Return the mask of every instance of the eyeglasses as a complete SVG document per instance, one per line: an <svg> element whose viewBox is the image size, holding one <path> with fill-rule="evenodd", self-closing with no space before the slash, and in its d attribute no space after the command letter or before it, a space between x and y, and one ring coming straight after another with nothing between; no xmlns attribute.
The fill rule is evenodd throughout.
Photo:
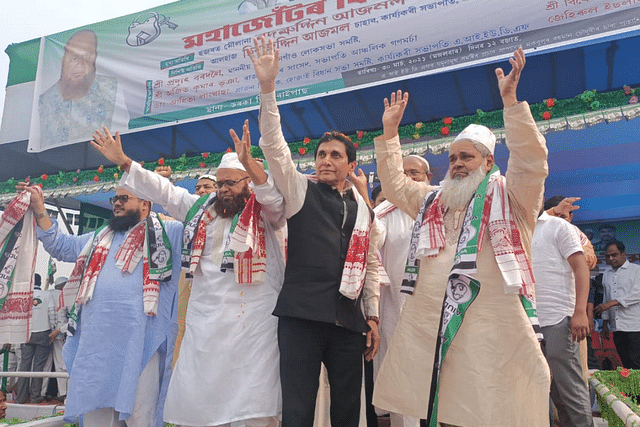
<svg viewBox="0 0 640 427"><path fill-rule="evenodd" d="M217 184L219 189L220 189L225 186L228 188L230 188L245 180L249 178L248 176L238 180L234 180L218 181Z"/></svg>
<svg viewBox="0 0 640 427"><path fill-rule="evenodd" d="M117 196L110 197L109 200L110 204L113 205L119 200L121 204L125 204L127 203L129 199L137 199L139 198L127 195L115 195Z"/></svg>

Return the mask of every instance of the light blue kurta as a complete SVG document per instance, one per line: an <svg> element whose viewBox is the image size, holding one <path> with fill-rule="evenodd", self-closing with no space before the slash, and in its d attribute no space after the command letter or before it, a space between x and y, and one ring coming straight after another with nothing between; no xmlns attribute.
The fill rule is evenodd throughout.
<svg viewBox="0 0 640 427"><path fill-rule="evenodd" d="M177 329L177 293L180 270L180 251L183 226L179 222L165 221L165 228L171 243L173 256L172 281L161 283L157 316L146 316L143 311L142 290L142 261L131 274L123 274L115 265L115 255L127 235L123 232L115 233L106 261L98 277L92 299L80 308L77 332L68 338L63 350L63 356L70 375L65 414L65 420L74 422L81 415L99 408L113 408L120 413L120 420L128 419L133 408L138 378L153 354L158 350L160 358L160 388L155 425L162 426L163 407L171 371L171 362ZM48 231L38 230L38 236L47 251L56 259L68 262L75 262L86 242L93 237L93 232L77 237L60 232L56 221Z"/></svg>

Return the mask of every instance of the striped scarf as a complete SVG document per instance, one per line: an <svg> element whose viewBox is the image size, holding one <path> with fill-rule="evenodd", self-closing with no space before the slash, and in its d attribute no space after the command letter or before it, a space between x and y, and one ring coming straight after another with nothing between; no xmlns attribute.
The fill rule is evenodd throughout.
<svg viewBox="0 0 640 427"><path fill-rule="evenodd" d="M0 220L0 342L7 343L23 343L28 341L30 336L30 322L33 305L33 281L36 259L37 244L36 231L36 224L33 212L29 207L31 193L25 190L16 196L6 208ZM40 187L34 187L42 196Z"/></svg>
<svg viewBox="0 0 640 427"><path fill-rule="evenodd" d="M370 233L373 222L368 206L353 185L351 188L352 194L357 203L356 219L348 247L339 290L341 294L351 299L357 299L364 287L366 274L370 240Z"/></svg>
<svg viewBox="0 0 640 427"><path fill-rule="evenodd" d="M264 283L266 278L266 238L264 222L261 213L262 206L258 203L254 194L252 194L242 211L234 216L229 233L224 240L223 255L220 268L222 272L233 269L236 283L258 285ZM182 263L183 268L187 269L187 277L191 279L200 261L206 240L206 226L218 217L212 206L216 199L215 192L199 198L189 211L185 220L185 227L183 236Z"/></svg>
<svg viewBox="0 0 640 427"><path fill-rule="evenodd" d="M120 247L115 257L117 266L122 272L132 274L142 258L143 262L143 312L151 317L157 314L160 287L159 282L166 282L171 280L172 265L172 254L170 242L164 229L164 225L158 216L152 212L146 219L141 221L127 232L124 243ZM111 228L105 226L95 232L93 238L86 243L79 256L69 279L60 296L59 307L71 307L69 311L69 322L68 335L74 335L77 324L79 307L92 298L97 280L106 260L115 233Z"/></svg>

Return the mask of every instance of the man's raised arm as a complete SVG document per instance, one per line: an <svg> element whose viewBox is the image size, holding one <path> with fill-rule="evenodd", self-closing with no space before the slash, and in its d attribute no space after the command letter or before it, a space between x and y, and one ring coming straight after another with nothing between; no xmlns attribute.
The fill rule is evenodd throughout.
<svg viewBox="0 0 640 427"><path fill-rule="evenodd" d="M264 171L264 165L257 162L253 157L251 153L251 143L249 125L248 119L244 121L242 139L239 138L235 130L231 129L229 131L232 138L239 161L243 165L251 180L251 186L256 196L256 200L261 204L267 219L275 226L283 226L286 220L284 217L284 199L275 187L272 178Z"/></svg>
<svg viewBox="0 0 640 427"><path fill-rule="evenodd" d="M91 142L92 146L102 153L107 159L119 166L124 173L120 182L121 186L136 196L160 205L174 218L180 221L184 220L189 210L198 197L189 193L186 189L173 185L169 180L158 174L144 169L124 153L119 132L114 137L105 126L102 133L96 129Z"/></svg>
<svg viewBox="0 0 640 427"><path fill-rule="evenodd" d="M390 100L384 99L384 111L382 119L383 125L383 135L374 139L377 166L377 170L385 195L389 201L411 216L414 219L427 192L431 187L423 182L416 182L404 175L402 157L398 129L408 102L409 94L399 90L390 96Z"/></svg>
<svg viewBox="0 0 640 427"><path fill-rule="evenodd" d="M548 173L546 141L539 131L530 111L527 101L520 102L517 100L516 91L526 61L523 49L519 48L509 60L512 68L507 76L500 67L495 70L497 80L504 107L503 111L507 146L510 151L507 170L505 174L512 208L523 217L531 229L535 227L544 192L544 181Z"/></svg>
<svg viewBox="0 0 640 427"><path fill-rule="evenodd" d="M279 50L275 49L272 38L267 41L263 35L260 39L254 39L254 50L249 54L261 88L260 97L260 114L259 119L261 135L260 146L270 167L270 171L277 187L286 201L286 215L288 219L300 210L303 204L307 185L307 179L297 171L288 146L282 132L279 113L276 101L275 90L275 80L278 74L279 60Z"/></svg>

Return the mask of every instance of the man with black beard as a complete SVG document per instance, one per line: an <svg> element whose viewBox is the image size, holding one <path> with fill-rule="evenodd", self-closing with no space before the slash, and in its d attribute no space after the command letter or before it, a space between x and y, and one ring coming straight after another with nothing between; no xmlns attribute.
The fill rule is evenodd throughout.
<svg viewBox="0 0 640 427"><path fill-rule="evenodd" d="M18 189L32 192L30 206L34 212L38 227L38 236L47 252L60 261L75 262L75 267L62 293L63 306L69 310L68 338L63 349L63 357L70 376L66 401L65 420L76 423L81 417L86 427L122 426L137 427L163 426L162 415L171 369L171 362L177 327L176 318L177 287L180 270L180 246L183 228L181 223L174 221L162 222L151 210L151 203L134 195L122 188L118 188L115 196L109 199L113 206L113 216L108 225L92 233L76 236L63 233L47 215L42 196L32 187L20 182Z"/></svg>
<svg viewBox="0 0 640 427"><path fill-rule="evenodd" d="M184 337L167 396L164 421L184 426L226 425L237 422L250 426L278 426L281 407L279 372L279 355L276 336L277 318L271 315L281 286L284 270L284 229L283 200L261 164L251 157L248 121L245 121L242 140L231 130L237 153L225 153L216 172L218 192L197 196L172 184L157 174L144 169L124 154L119 135L113 138L107 129L94 135L96 148L124 170L121 185L137 196L149 199L161 205L172 217L185 222L182 257L183 265L192 277L191 295L188 304Z"/></svg>
<svg viewBox="0 0 640 427"><path fill-rule="evenodd" d="M494 158L496 138L491 129L473 124L464 129L449 147L449 172L440 189L413 181L403 174L398 128L409 99L408 94L398 91L384 100L383 135L375 139L378 174L388 200L415 219L402 291L413 295L407 298L389 349L378 374L373 404L384 409L429 420L430 425L479 426L548 426L549 369L538 342L539 327L533 303L533 278L531 264L531 239L542 200L545 180L548 170L545 140L538 130L527 103L517 101L516 90L525 62L524 50L518 49L509 60L512 68L507 76L500 67L495 70L499 92L502 97L506 140L510 153L506 175L501 175Z"/></svg>
<svg viewBox="0 0 640 427"><path fill-rule="evenodd" d="M59 80L39 97L38 110L40 121L40 133L43 145L51 146L73 141L84 140L97 127L122 126L128 122L129 116L124 104L124 94L115 77L97 74L96 63L98 52L98 40L95 32L89 29L82 29L71 36L64 47Z"/></svg>

